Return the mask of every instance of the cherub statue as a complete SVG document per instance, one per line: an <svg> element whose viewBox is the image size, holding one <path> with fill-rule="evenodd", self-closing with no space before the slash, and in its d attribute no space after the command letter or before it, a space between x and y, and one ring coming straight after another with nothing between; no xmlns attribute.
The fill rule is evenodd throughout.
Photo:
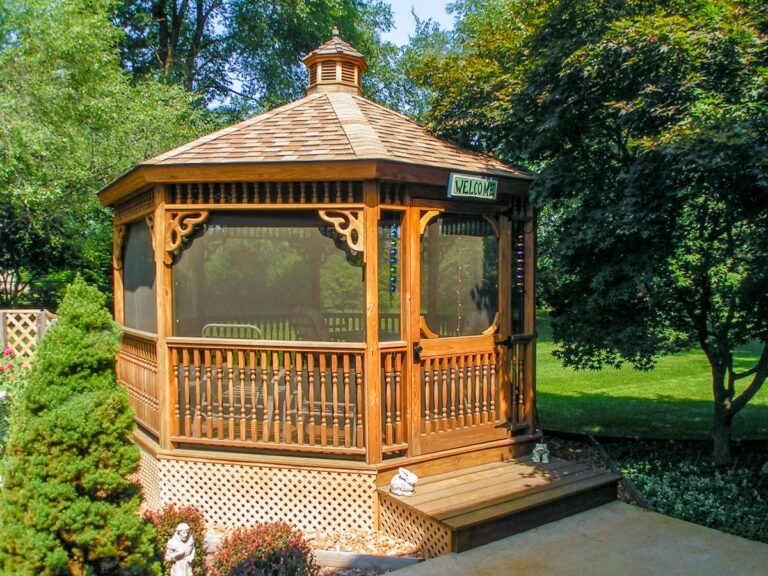
<svg viewBox="0 0 768 576"><path fill-rule="evenodd" d="M398 474L392 478L390 485L390 493L402 496L411 496L414 492L414 486L418 481L418 477L413 473L406 469L401 467L398 471Z"/></svg>
<svg viewBox="0 0 768 576"><path fill-rule="evenodd" d="M167 542L165 554L165 561L173 563L170 569L169 576L193 576L192 564L195 557L195 544L190 532L189 524L181 523L176 526L174 535Z"/></svg>

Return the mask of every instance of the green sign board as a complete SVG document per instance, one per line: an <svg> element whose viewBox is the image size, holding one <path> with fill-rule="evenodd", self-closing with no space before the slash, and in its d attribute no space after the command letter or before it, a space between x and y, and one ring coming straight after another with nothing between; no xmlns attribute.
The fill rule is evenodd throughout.
<svg viewBox="0 0 768 576"><path fill-rule="evenodd" d="M455 173L451 173L449 178L448 189L448 197L452 198L482 200L496 200L498 189L498 180L494 178Z"/></svg>

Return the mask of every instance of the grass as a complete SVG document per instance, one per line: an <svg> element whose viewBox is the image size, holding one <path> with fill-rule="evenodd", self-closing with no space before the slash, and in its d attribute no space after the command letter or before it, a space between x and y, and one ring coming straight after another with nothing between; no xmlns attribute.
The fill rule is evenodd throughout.
<svg viewBox="0 0 768 576"><path fill-rule="evenodd" d="M542 428L612 437L666 438L679 439L705 439L709 437L713 408L709 366L702 352L695 350L660 359L655 369L649 372L640 372L629 367L592 372L579 372L562 367L552 355L553 347L548 315L540 313L538 318L537 367L537 402ZM752 400L734 419L733 432L735 439L768 439L768 384ZM743 347L737 353L737 363L741 369L752 366L760 353L757 345ZM749 380L743 379L742 386Z"/></svg>

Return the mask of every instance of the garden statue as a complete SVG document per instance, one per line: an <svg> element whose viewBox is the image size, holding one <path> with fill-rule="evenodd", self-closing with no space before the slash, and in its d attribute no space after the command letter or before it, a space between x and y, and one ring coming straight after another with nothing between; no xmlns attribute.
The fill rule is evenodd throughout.
<svg viewBox="0 0 768 576"><path fill-rule="evenodd" d="M413 473L406 469L401 467L398 471L398 474L392 478L390 485L390 493L395 495L404 496L411 496L414 492L414 486L418 481L418 477Z"/></svg>
<svg viewBox="0 0 768 576"><path fill-rule="evenodd" d="M550 453L548 448L545 443L537 443L534 448L532 454L532 461L535 463L549 463L549 459Z"/></svg>
<svg viewBox="0 0 768 576"><path fill-rule="evenodd" d="M189 525L185 523L180 523L176 528L174 535L170 538L166 546L165 557L165 561L172 563L168 576L193 576L192 563L195 557L195 546L193 538L191 537Z"/></svg>

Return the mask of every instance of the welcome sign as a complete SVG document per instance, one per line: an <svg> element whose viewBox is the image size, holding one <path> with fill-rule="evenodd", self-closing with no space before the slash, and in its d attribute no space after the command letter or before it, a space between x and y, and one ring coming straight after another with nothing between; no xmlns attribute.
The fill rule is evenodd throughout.
<svg viewBox="0 0 768 576"><path fill-rule="evenodd" d="M449 178L448 189L448 197L452 198L482 200L496 200L498 189L498 180L495 178L455 173L451 173Z"/></svg>

